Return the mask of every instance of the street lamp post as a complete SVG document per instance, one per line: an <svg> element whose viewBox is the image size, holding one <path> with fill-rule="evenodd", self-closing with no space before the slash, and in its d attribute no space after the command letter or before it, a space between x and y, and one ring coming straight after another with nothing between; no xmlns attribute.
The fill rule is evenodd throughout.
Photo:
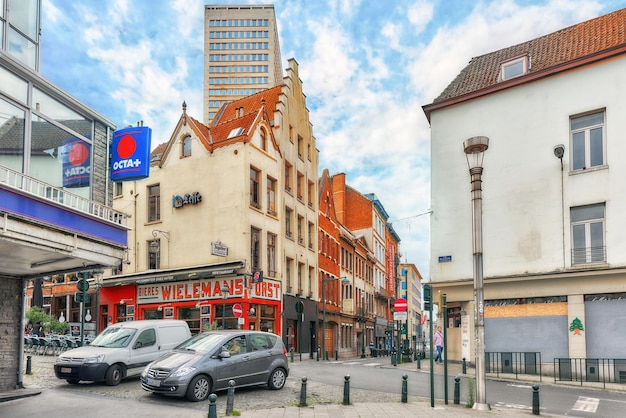
<svg viewBox="0 0 626 418"><path fill-rule="evenodd" d="M345 282L349 282L349 280L344 277L338 278L340 277L329 277L322 280L322 302L323 306L322 329L322 352L321 354L323 359L326 360L325 345L326 318L326 309L325 288L325 283L336 280L341 280L343 284Z"/></svg>
<svg viewBox="0 0 626 418"><path fill-rule="evenodd" d="M489 138L481 135L467 139L463 143L471 178L473 241L473 268L474 290L474 325L476 337L476 357L475 361L476 371L476 401L473 408L479 410L489 410L490 407L486 399L485 351L484 310L483 262L482 237L482 191L481 187L482 179L484 151L488 150Z"/></svg>
<svg viewBox="0 0 626 418"><path fill-rule="evenodd" d="M223 300L222 319L222 329L226 329L225 326L225 314L226 300L229 293L229 289L227 285L222 285L221 290L223 296Z"/></svg>
<svg viewBox="0 0 626 418"><path fill-rule="evenodd" d="M361 299L360 314L362 326L362 335L361 354L361 358L365 358L366 357L365 352L365 342L366 344L365 337L366 329L365 310L364 306L365 294L364 292L361 292Z"/></svg>

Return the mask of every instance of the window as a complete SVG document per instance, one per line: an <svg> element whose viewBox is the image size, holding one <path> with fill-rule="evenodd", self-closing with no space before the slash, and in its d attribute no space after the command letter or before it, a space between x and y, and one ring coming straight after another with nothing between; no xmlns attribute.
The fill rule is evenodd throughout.
<svg viewBox="0 0 626 418"><path fill-rule="evenodd" d="M297 270L298 278L298 292L296 292L300 295L302 295L303 291L303 276L304 264L302 263L298 263L298 272Z"/></svg>
<svg viewBox="0 0 626 418"><path fill-rule="evenodd" d="M313 208L314 191L314 183L310 181L308 182L307 195L307 202L309 207L312 208Z"/></svg>
<svg viewBox="0 0 626 418"><path fill-rule="evenodd" d="M265 130L261 128L260 133L260 145L262 150L267 151L267 135Z"/></svg>
<svg viewBox="0 0 626 418"><path fill-rule="evenodd" d="M308 226L308 248L313 250L314 246L315 228L313 223L309 221Z"/></svg>
<svg viewBox="0 0 626 418"><path fill-rule="evenodd" d="M160 269L160 248L161 248L159 239L155 239L147 242L148 254L148 269L153 270Z"/></svg>
<svg viewBox="0 0 626 418"><path fill-rule="evenodd" d="M268 276L274 277L276 273L276 234L270 233L268 231L267 238L267 264Z"/></svg>
<svg viewBox="0 0 626 418"><path fill-rule="evenodd" d="M160 220L160 187L157 183L157 185L148 186L148 222L154 222Z"/></svg>
<svg viewBox="0 0 626 418"><path fill-rule="evenodd" d="M192 143L191 136L187 135L182 141L181 153L181 157L187 157L191 156L191 151Z"/></svg>
<svg viewBox="0 0 626 418"><path fill-rule="evenodd" d="M304 245L303 230L304 219L303 216L299 215L298 216L297 226L298 238L298 242L300 245Z"/></svg>
<svg viewBox="0 0 626 418"><path fill-rule="evenodd" d="M590 168L604 165L604 133L605 111L598 112L571 118L570 122L571 136L572 164L572 170L584 170Z"/></svg>
<svg viewBox="0 0 626 418"><path fill-rule="evenodd" d="M292 209L288 208L285 208L285 225L286 237L288 238L292 238Z"/></svg>
<svg viewBox="0 0 626 418"><path fill-rule="evenodd" d="M297 141L297 145L298 157L301 159L303 159L303 138L299 135L298 134Z"/></svg>
<svg viewBox="0 0 626 418"><path fill-rule="evenodd" d="M253 271L261 270L260 261L260 247L261 243L260 240L261 236L261 232L259 229L252 227L251 230L251 267Z"/></svg>
<svg viewBox="0 0 626 418"><path fill-rule="evenodd" d="M250 205L256 208L261 208L260 201L259 191L260 185L260 172L254 168L250 167Z"/></svg>
<svg viewBox="0 0 626 418"><path fill-rule="evenodd" d="M292 293L293 291L293 282L292 278L293 264L293 259L288 257L286 259L285 269L286 268L285 275L287 287L286 293Z"/></svg>
<svg viewBox="0 0 626 418"><path fill-rule="evenodd" d="M572 265L578 264L599 263L606 261L606 248L604 244L605 216L605 204L600 204L576 207L570 209L572 244Z"/></svg>
<svg viewBox="0 0 626 418"><path fill-rule="evenodd" d="M119 197L122 196L123 192L123 182L115 182L114 185L114 195L115 197Z"/></svg>
<svg viewBox="0 0 626 418"><path fill-rule="evenodd" d="M501 67L500 79L503 81L520 76L528 72L528 56L517 58L502 64Z"/></svg>
<svg viewBox="0 0 626 418"><path fill-rule="evenodd" d="M276 215L276 180L268 176L267 181L267 209L268 213Z"/></svg>
<svg viewBox="0 0 626 418"><path fill-rule="evenodd" d="M292 188L292 177L293 167L289 162L285 161L285 176L284 174L285 180L285 190L289 192L291 192Z"/></svg>
<svg viewBox="0 0 626 418"><path fill-rule="evenodd" d="M298 200L302 201L303 200L304 186L304 175L298 171L297 176L297 196Z"/></svg>

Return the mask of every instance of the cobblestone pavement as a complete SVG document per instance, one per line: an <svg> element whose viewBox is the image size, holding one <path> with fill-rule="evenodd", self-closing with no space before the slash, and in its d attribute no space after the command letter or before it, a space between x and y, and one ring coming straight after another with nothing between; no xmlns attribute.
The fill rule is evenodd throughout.
<svg viewBox="0 0 626 418"><path fill-rule="evenodd" d="M166 398L156 395L152 395L139 387L138 378L125 379L119 386L108 386L103 383L82 383L78 385L71 385L55 376L53 367L55 356L49 355L33 355L31 357L31 368L32 374L24 374L23 383L26 388L39 388L58 389L110 396L122 398L133 398L151 401L155 400L163 400L169 403L181 404L190 407L198 406L199 410L207 407L198 403L192 403L180 398ZM236 409L240 411L264 409L270 409L278 407L297 406L300 398L301 380L289 376L284 388L279 391L272 391L269 397L267 391L256 388L245 388L237 389L237 394L246 395L236 397ZM307 382L307 405L326 404L339 404L342 400L343 393L340 387L313 382ZM390 402L399 403L400 394L394 394L364 390L350 389L350 399L352 403L375 402ZM219 410L225 410L226 404L226 392L218 392L217 406ZM410 400L415 401L417 397L408 396Z"/></svg>
<svg viewBox="0 0 626 418"><path fill-rule="evenodd" d="M350 388L350 405L341 405L343 394L341 387L312 382L307 382L307 407L298 407L301 386L301 382L298 378L289 377L284 390L274 391L268 397L268 390L238 388L233 410L239 411L242 417L267 418L282 417L286 418L357 417L403 417L424 416L447 417L465 417L496 413L509 417L528 417L532 412L504 408L489 412L476 411L460 405L446 404L437 400L434 409L430 405L430 400L408 395L408 403L400 403L400 394L395 394ZM98 395L124 399L130 401L140 401L142 414L133 416L146 416L149 407L158 410L158 405L177 406L188 411L187 417L206 416L207 402L192 403L180 398L168 398L150 394L141 389L137 378L127 379L117 386L107 386L102 383L86 383L78 385L71 385L55 377L53 367L55 356L49 355L31 355L31 374L24 374L23 383L27 389L49 389L60 390L66 393ZM223 416L226 409L226 392L219 392L216 406L219 416ZM460 365L450 365L448 373L454 375L460 372ZM396 366L416 370L416 363L407 363ZM381 359L381 364L389 362L389 358ZM428 367L428 362L423 361L422 366ZM25 366L27 361L26 355L24 360Z"/></svg>

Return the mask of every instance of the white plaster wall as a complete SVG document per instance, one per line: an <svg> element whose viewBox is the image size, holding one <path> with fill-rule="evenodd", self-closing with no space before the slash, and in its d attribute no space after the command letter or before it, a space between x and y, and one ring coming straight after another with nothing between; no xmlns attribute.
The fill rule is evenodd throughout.
<svg viewBox="0 0 626 418"><path fill-rule="evenodd" d="M483 179L483 217L484 277L546 273L570 268L569 207L606 201L606 232L607 262L612 267L626 265L626 245L620 237L625 225L626 195L624 191L626 164L621 162L626 150L626 125L624 92L626 88L626 58L615 59L516 87L431 113L431 256L430 281L451 281L472 278L472 230L470 180L463 145L464 139L483 134L491 139L485 155ZM572 175L569 171L570 152L569 119L573 114L606 108L606 148L608 169ZM552 152L556 144L565 144L563 183L563 211L561 196L561 165ZM438 263L438 256L452 255L452 262Z"/></svg>

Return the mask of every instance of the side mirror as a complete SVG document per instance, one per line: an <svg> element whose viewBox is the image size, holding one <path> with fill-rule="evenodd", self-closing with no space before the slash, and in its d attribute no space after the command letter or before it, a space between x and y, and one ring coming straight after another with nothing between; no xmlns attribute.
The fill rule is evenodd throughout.
<svg viewBox="0 0 626 418"><path fill-rule="evenodd" d="M218 356L218 357L222 359L225 358L230 358L231 356L230 352L226 351L228 350L222 350Z"/></svg>
<svg viewBox="0 0 626 418"><path fill-rule="evenodd" d="M143 347L143 343L141 341L137 341L134 346L134 349L142 348Z"/></svg>

